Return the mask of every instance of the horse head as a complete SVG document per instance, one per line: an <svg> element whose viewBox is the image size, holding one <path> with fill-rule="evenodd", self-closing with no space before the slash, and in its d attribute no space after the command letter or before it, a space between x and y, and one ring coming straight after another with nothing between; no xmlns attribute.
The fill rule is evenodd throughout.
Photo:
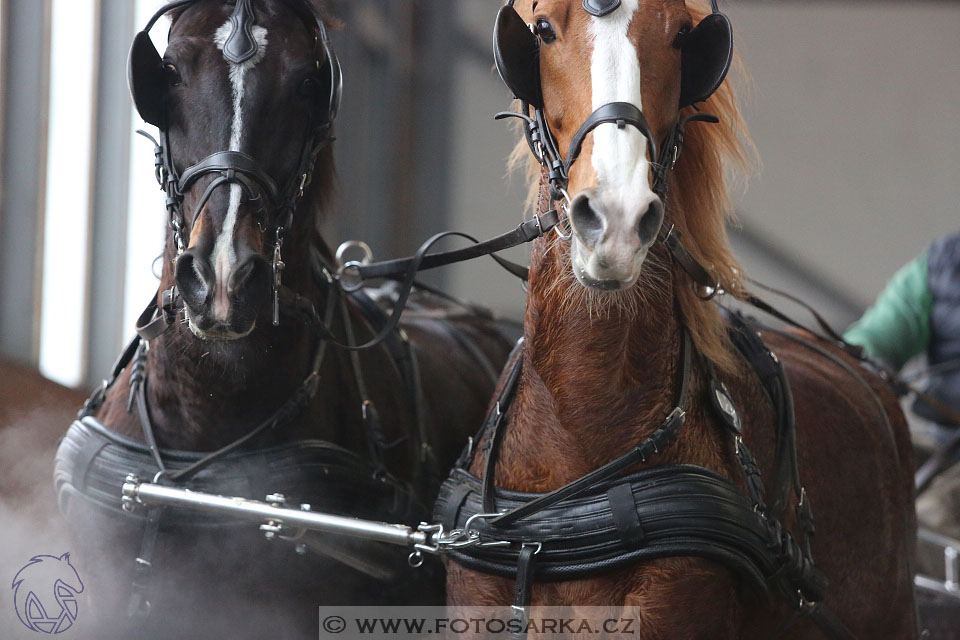
<svg viewBox="0 0 960 640"><path fill-rule="evenodd" d="M309 276L309 241L317 222L315 213L306 214L301 198L316 204L330 191L332 164L328 142L339 99L340 71L319 10L310 0L237 0L233 2L178 1L164 7L135 41L130 56L130 85L141 117L159 127L173 234L166 250L177 255L165 263L164 278L176 282L192 332L204 339L233 340L249 335L266 309L284 263L280 252L285 238L291 279L305 281ZM168 46L161 58L146 33L164 12L171 18ZM324 166L323 179L311 181L317 164Z"/></svg>
<svg viewBox="0 0 960 640"><path fill-rule="evenodd" d="M520 1L514 9L512 0L499 13L494 39L497 62L502 77L518 98L538 112L540 140L555 189L566 199L572 233L570 255L576 280L590 289L620 291L636 285L650 247L657 239L664 221L666 176L676 158L672 154L682 108L707 99L724 80L732 55L732 37L729 20L715 9L698 23L682 0L552 0Z"/></svg>

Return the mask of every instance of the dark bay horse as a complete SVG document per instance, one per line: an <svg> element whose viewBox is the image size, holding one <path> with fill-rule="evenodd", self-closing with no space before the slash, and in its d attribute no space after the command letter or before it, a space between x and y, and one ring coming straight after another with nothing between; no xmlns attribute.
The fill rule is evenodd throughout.
<svg viewBox="0 0 960 640"><path fill-rule="evenodd" d="M539 495L565 486L644 444L643 451L625 471L683 464L696 465L729 480L746 496L740 443L750 443L768 494L776 492L774 408L750 365L732 345L717 305L702 300L718 287L704 287L702 272L730 296L747 297L742 272L731 255L724 227L731 213L726 180L746 159L747 134L726 75L733 49L726 18L695 3L676 0L517 0L518 19L506 6L498 19L495 46L500 73L522 103L528 140L547 168L534 162L531 183L538 214L554 199L567 209L570 232L534 244L519 379L501 433L494 478L498 489ZM782 637L822 638L812 614L829 608L856 638L914 638L911 554L915 530L910 439L896 399L883 382L833 346L805 336L763 330L762 338L783 364L794 401L799 475L806 489L785 495L783 527L799 540L801 512L812 503L816 526L811 556L829 583L823 603L800 600L801 618L782 628L799 604L782 598L765 605L743 576L704 552L646 559L572 580L547 574L550 544L563 545L570 535L552 535L532 554L477 550L448 565L448 604L505 606L516 601L510 567L480 572L482 560L509 557L533 565L532 605L603 605L639 607L635 638L725 639ZM727 427L707 396L721 381L740 418ZM654 534L657 520L637 520L613 515L623 539ZM484 477L492 437L489 430L468 471ZM686 422L667 420L683 386L687 389ZM720 123L689 121L679 138L677 125L693 114L716 114ZM683 371L685 334L695 347L687 379ZM550 527L547 514L524 530L536 541L536 526ZM665 447L658 431L675 428L676 440ZM742 519L768 517L765 509L748 510ZM483 528L495 541L498 529L491 524ZM499 529L506 536L523 519ZM582 519L568 522L570 532L583 525ZM730 434L739 424L742 438Z"/></svg>
<svg viewBox="0 0 960 640"><path fill-rule="evenodd" d="M125 514L119 508L119 484L102 480L131 471L148 481L164 465L157 482L169 481L201 454L241 443L178 484L261 500L267 491L282 492L291 505L312 502L313 508L380 520L426 517L416 509L431 503L441 477L481 418L510 345L497 320L423 299L381 343L363 350L340 349L332 341L362 344L379 332L386 318L367 295L347 295L337 286L335 259L320 237L318 226L333 204L332 122L339 104L340 69L327 38L323 5L305 0L197 0L169 4L170 40L162 59L142 32L131 49L131 86L140 115L161 129L157 171L167 191L171 227L164 250L160 290L141 327L142 340L115 381L92 401L88 418L73 427L61 447L56 475L62 508L78 540L74 558L91 577L90 593L109 631L95 630L99 637L264 637L314 637L319 604L442 602L443 580L435 573L396 572L394 560L405 564L405 554L330 539L267 543L254 526L224 527L182 511Z"/></svg>

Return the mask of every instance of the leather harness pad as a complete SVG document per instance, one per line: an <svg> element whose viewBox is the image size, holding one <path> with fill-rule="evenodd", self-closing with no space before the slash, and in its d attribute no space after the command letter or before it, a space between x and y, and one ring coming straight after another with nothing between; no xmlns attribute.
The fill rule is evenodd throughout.
<svg viewBox="0 0 960 640"><path fill-rule="evenodd" d="M507 577L515 577L521 542L543 542L537 559L536 578L551 581L582 578L645 560L681 556L697 556L712 559L739 572L763 594L767 593L767 578L776 570L771 558L762 552L770 541L767 531L746 495L730 481L706 469L690 465L670 465L642 471L600 486L584 495L567 500L501 529L475 519L477 529L486 540L506 540L517 544L508 547L468 548L449 552L450 558L467 567ZM455 469L440 491L433 516L448 530L464 526L469 515L482 512L480 480L461 469ZM513 509L538 495L497 489L498 508ZM624 502L616 498L631 493L634 513L624 512Z"/></svg>
<svg viewBox="0 0 960 640"><path fill-rule="evenodd" d="M237 0L234 12L230 18L231 30L230 34L223 46L224 57L231 63L240 64L253 57L257 54L259 47L258 43L253 33L254 21L254 15L250 0Z"/></svg>
<svg viewBox="0 0 960 640"><path fill-rule="evenodd" d="M605 16L618 8L621 4L621 0L583 0L582 5L585 11L594 16L599 17Z"/></svg>
<svg viewBox="0 0 960 640"><path fill-rule="evenodd" d="M417 504L409 487L392 478L376 479L373 466L361 456L334 444L319 440L304 440L261 449L232 452L211 463L184 484L185 488L223 495L243 496L261 500L269 493L283 493L291 504L309 503L313 510L416 524L425 516L425 509ZM60 510L69 519L91 509L103 516L106 525L120 517L138 521L146 519L143 511L130 513L121 509L120 490L128 474L134 473L147 480L152 479L159 469L146 445L114 433L90 415L73 422L62 440L56 456L54 476ZM194 510L184 510L166 521L172 526L198 528L248 526L244 521ZM163 450L163 459L171 470L180 469L203 457L204 453Z"/></svg>

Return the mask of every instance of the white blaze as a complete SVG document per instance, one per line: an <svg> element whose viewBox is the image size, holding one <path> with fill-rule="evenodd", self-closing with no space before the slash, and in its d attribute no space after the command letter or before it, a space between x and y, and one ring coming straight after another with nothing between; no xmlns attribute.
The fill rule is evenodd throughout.
<svg viewBox="0 0 960 640"><path fill-rule="evenodd" d="M228 209L224 222L213 251L213 265L217 279L214 303L214 316L225 320L229 307L227 285L236 257L233 239L242 192L241 185L231 183ZM241 151L243 127L243 100L245 92L245 80L247 72L254 68L263 58L267 44L267 29L256 25L251 29L258 46L257 52L254 56L240 64L228 62L232 96L233 114L229 147L229 151ZM229 20L215 32L214 41L218 49L222 50L233 29Z"/></svg>
<svg viewBox="0 0 960 640"><path fill-rule="evenodd" d="M592 109L611 102L628 102L642 109L640 68L637 50L628 37L628 27L637 11L639 0L624 0L618 9L604 17L591 17L590 31L594 45L591 63ZM598 194L603 198L606 211L630 212L650 191L648 180L647 139L632 125L619 130L615 124L603 124L593 131L593 148L591 159L598 178Z"/></svg>

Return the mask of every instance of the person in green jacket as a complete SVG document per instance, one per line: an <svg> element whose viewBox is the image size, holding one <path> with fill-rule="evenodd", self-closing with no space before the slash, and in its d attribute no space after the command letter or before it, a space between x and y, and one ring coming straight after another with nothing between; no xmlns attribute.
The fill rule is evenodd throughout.
<svg viewBox="0 0 960 640"><path fill-rule="evenodd" d="M928 251L924 251L897 271L876 300L863 316L849 327L843 337L849 343L862 346L869 357L880 360L895 370L899 370L912 357L926 351L930 338L930 316L932 297L927 282L927 267Z"/></svg>
<svg viewBox="0 0 960 640"><path fill-rule="evenodd" d="M960 232L936 239L928 249L898 270L874 303L845 333L844 338L850 343L862 346L868 355L898 370L915 355L926 352L929 379L925 392L940 402L960 412ZM917 415L952 432L959 425L934 406L919 400L911 407Z"/></svg>
<svg viewBox="0 0 960 640"><path fill-rule="evenodd" d="M915 355L926 352L928 381L925 391L939 403L960 410L960 233L936 239L929 248L897 271L871 307L845 332L844 339L865 349L866 354L897 370ZM955 464L940 475L917 499L917 514L920 525L960 540L960 464ZM926 420L914 424L914 440L918 450L935 448L956 436L959 425L937 408L918 398L912 405L913 413ZM942 563L942 558L933 559L931 566ZM921 556L917 559L923 564L928 560Z"/></svg>

